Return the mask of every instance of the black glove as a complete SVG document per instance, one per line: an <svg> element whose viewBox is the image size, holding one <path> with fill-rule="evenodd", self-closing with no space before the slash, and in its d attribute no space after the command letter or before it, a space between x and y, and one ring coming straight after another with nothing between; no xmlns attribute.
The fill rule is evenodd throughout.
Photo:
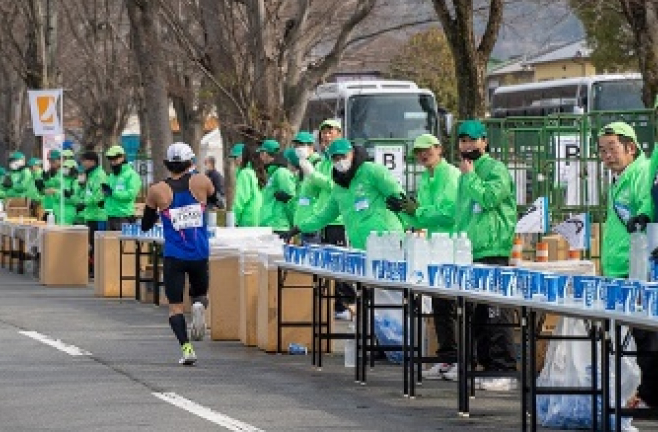
<svg viewBox="0 0 658 432"><path fill-rule="evenodd" d="M283 191L278 191L274 193L274 195L275 199L281 202L286 203L290 201L293 197L293 196Z"/></svg>
<svg viewBox="0 0 658 432"><path fill-rule="evenodd" d="M111 195L112 193L112 189L108 184L102 183L101 186L103 193L107 196Z"/></svg>
<svg viewBox="0 0 658 432"><path fill-rule="evenodd" d="M103 209L105 205L105 201L103 200L98 202L98 207L102 209Z"/></svg>
<svg viewBox="0 0 658 432"><path fill-rule="evenodd" d="M38 191L41 192L45 189L45 183L43 179L39 179L35 180L35 185Z"/></svg>
<svg viewBox="0 0 658 432"><path fill-rule="evenodd" d="M50 171L46 171L42 173L42 178L44 182L49 180L51 177Z"/></svg>
<svg viewBox="0 0 658 432"><path fill-rule="evenodd" d="M301 230L296 226L289 230L290 231L284 232L279 234L279 237L287 243L288 242L294 237L300 233L301 233Z"/></svg>
<svg viewBox="0 0 658 432"><path fill-rule="evenodd" d="M77 203L75 209L76 207L76 212L80 212L84 210L86 206L84 203Z"/></svg>
<svg viewBox="0 0 658 432"><path fill-rule="evenodd" d="M640 215L634 216L629 219L626 226L628 233L633 233L637 231L642 231L646 230L647 224L651 222L650 218L647 215L641 214Z"/></svg>
<svg viewBox="0 0 658 432"><path fill-rule="evenodd" d="M8 175L6 176L5 176L3 181L2 184L3 187L8 189L12 187L13 186L13 182L10 176Z"/></svg>
<svg viewBox="0 0 658 432"><path fill-rule="evenodd" d="M406 197L403 203L403 211L409 215L414 216L419 206L415 199Z"/></svg>
<svg viewBox="0 0 658 432"><path fill-rule="evenodd" d="M387 209L388 209L393 212L397 213L403 210L403 207L404 199L403 195L397 197L392 195L386 199L386 203Z"/></svg>
<svg viewBox="0 0 658 432"><path fill-rule="evenodd" d="M65 189L64 192L64 196L65 198L69 198L71 197L73 192L69 189Z"/></svg>

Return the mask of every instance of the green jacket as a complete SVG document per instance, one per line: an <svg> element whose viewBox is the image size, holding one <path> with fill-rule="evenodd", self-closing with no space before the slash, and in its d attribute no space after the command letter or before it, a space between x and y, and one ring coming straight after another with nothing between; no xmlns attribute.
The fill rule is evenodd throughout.
<svg viewBox="0 0 658 432"><path fill-rule="evenodd" d="M142 184L141 178L135 170L127 163L122 164L120 172L116 174L113 172L108 175L107 179L107 183L111 189L111 194L107 195L105 199L105 210L108 217L130 217L134 216L135 210L135 201L140 191Z"/></svg>
<svg viewBox="0 0 658 432"><path fill-rule="evenodd" d="M246 167L238 170L236 178L235 193L233 201L232 211L234 212L236 225L240 227L258 227L260 222L260 214L263 203L262 193L259 187L257 177L255 172L251 166Z"/></svg>
<svg viewBox="0 0 658 432"><path fill-rule="evenodd" d="M5 196L8 198L34 198L37 194L31 171L28 167L23 167L17 170L11 170L8 174L12 181L12 186L9 188L5 188Z"/></svg>
<svg viewBox="0 0 658 432"><path fill-rule="evenodd" d="M474 171L460 176L457 196L455 218L455 232L466 232L472 244L473 256L475 260L487 257L509 257L512 250L517 220L516 195L511 176L504 164L485 154L474 162Z"/></svg>
<svg viewBox="0 0 658 432"><path fill-rule="evenodd" d="M85 222L96 221L107 221L107 214L104 207L105 199L102 189L101 184L107 183L107 176L101 167L98 166L86 172L86 180L84 188L84 194L83 203L85 207L82 213Z"/></svg>
<svg viewBox="0 0 658 432"><path fill-rule="evenodd" d="M38 170L36 171L32 171L33 181L34 179L35 184L34 195L32 199L39 202L43 202L44 196L36 187L36 181L39 180L43 180L43 176L44 172L43 170Z"/></svg>
<svg viewBox="0 0 658 432"><path fill-rule="evenodd" d="M54 172L50 169L44 177L44 187L42 203L44 210L52 210L57 220L59 221L59 217L57 216L61 214L60 204L61 188L63 177L61 168ZM52 189L53 193L49 194L45 193L47 189Z"/></svg>
<svg viewBox="0 0 658 432"><path fill-rule="evenodd" d="M314 187L320 191L317 200L317 208L320 209L325 207L330 198L334 185L335 185L332 178L333 167L333 163L327 154L324 154L320 162L316 165L315 170L309 177ZM329 225L343 225L342 216L338 216L336 220L331 222Z"/></svg>
<svg viewBox="0 0 658 432"><path fill-rule="evenodd" d="M417 197L418 207L414 216L410 216L405 213L400 213L401 219L409 226L428 230L428 234L437 233L453 233L455 205L459 186L460 170L443 159L435 168L432 176L427 169L422 175L418 187Z"/></svg>
<svg viewBox="0 0 658 432"><path fill-rule="evenodd" d="M86 194L86 189L85 184L80 184L76 175L74 183L72 187L74 198L73 200L77 206L77 204L84 203L84 199ZM84 209L76 212L74 219L74 224L85 224L84 213Z"/></svg>
<svg viewBox="0 0 658 432"><path fill-rule="evenodd" d="M302 222L309 218L320 209L319 202L320 195L322 191L318 186L316 182L313 181L312 176L303 176L299 184L299 190L295 200L295 206L293 220L294 225L298 225ZM307 158L315 167L317 169L322 160L318 154L314 153Z"/></svg>
<svg viewBox="0 0 658 432"><path fill-rule="evenodd" d="M63 225L73 225L76 221L77 215L76 206L80 201L80 194L79 190L80 188L77 180L77 176L63 177L64 187L64 214ZM57 207L55 213L57 222L60 222L59 211L59 207Z"/></svg>
<svg viewBox="0 0 658 432"><path fill-rule="evenodd" d="M627 277L629 270L630 237L626 228L626 223L630 217L643 213L651 218L653 214L651 210L651 197L650 193L651 183L649 162L642 153L621 174L611 186L609 191L606 218L603 230L602 253L601 260L603 275L609 277Z"/></svg>
<svg viewBox="0 0 658 432"><path fill-rule="evenodd" d="M274 166L270 171L269 180L262 193L263 197L263 205L261 215L260 225L264 227L270 227L275 231L286 231L290 229L291 225L291 221L289 209L289 204L276 200L275 193L281 191L293 196L294 197L296 190L296 184L294 176L291 171L284 167Z"/></svg>
<svg viewBox="0 0 658 432"><path fill-rule="evenodd" d="M396 215L387 209L385 200L392 195L398 196L403 192L400 185L385 166L369 162L365 162L357 169L348 189L339 185L334 186L328 202L320 211L304 221L298 226L303 233L310 233L320 230L334 221L341 214L345 223L346 233L352 247L359 249L365 249L367 237L372 231L379 232L387 231L398 232L403 231L402 223Z"/></svg>

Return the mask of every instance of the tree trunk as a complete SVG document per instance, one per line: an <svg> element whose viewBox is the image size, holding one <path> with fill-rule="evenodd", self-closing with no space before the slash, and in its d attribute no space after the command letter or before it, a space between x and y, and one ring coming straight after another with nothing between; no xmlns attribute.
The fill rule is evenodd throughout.
<svg viewBox="0 0 658 432"><path fill-rule="evenodd" d="M642 1L634 0L620 0L623 11L633 31L635 42L635 47L639 63L639 67L643 77L643 101L646 107L650 108L654 106L655 99L658 94L658 4L653 0L646 0Z"/></svg>
<svg viewBox="0 0 658 432"><path fill-rule="evenodd" d="M480 59L469 59L472 63L465 63L468 56L462 56L465 57L462 64L470 64L461 71L459 69L457 74L459 99L458 102L458 115L460 119L481 118L485 117L485 72L486 66L482 63Z"/></svg>
<svg viewBox="0 0 658 432"><path fill-rule="evenodd" d="M145 121L150 137L151 160L153 161L153 175L155 181L166 177L167 173L161 161L165 159L166 149L173 141L169 116L169 101L161 47L158 34L157 19L158 10L156 2L146 2L135 0L125 0L131 25L137 64L140 72L144 94L145 114Z"/></svg>

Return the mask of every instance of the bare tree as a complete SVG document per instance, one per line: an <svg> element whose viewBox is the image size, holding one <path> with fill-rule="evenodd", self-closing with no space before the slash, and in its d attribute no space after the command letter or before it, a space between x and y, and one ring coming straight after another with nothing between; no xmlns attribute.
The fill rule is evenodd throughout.
<svg viewBox="0 0 658 432"><path fill-rule="evenodd" d="M129 44L129 25L125 4L103 0L72 0L61 4L65 24L61 37L64 42L60 51L61 67L64 84L67 89L66 99L69 112L75 114L81 121L81 134L70 129L85 146L105 148L117 143L130 114L134 111L135 103L134 89L138 82L137 74Z"/></svg>
<svg viewBox="0 0 658 432"><path fill-rule="evenodd" d="M488 15L485 29L479 41L476 38L474 27L474 0L432 0L435 10L442 25L452 52L456 71L459 99L459 118L483 117L485 113L485 80L486 66L497 39L503 20L504 0L490 0L488 8Z"/></svg>
<svg viewBox="0 0 658 432"><path fill-rule="evenodd" d="M162 46L160 41L159 24L159 6L157 2L145 0L125 0L130 22L135 57L140 72L144 106L145 122L142 126L148 129L150 142L149 144L152 161L162 161L165 157L165 149L173 140L169 118L169 103ZM153 178L162 178L166 175L163 165L159 163L154 163Z"/></svg>

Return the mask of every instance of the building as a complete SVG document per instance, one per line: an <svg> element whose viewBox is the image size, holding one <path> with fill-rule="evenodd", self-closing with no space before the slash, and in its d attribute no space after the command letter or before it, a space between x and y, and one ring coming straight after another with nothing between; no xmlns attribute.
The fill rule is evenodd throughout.
<svg viewBox="0 0 658 432"><path fill-rule="evenodd" d="M487 74L486 84L488 99L496 88L503 85L527 83L557 79L596 75L596 69L590 61L590 57L592 50L588 47L585 38L576 41L556 46L549 47L539 52L514 58L503 64L490 68Z"/></svg>

